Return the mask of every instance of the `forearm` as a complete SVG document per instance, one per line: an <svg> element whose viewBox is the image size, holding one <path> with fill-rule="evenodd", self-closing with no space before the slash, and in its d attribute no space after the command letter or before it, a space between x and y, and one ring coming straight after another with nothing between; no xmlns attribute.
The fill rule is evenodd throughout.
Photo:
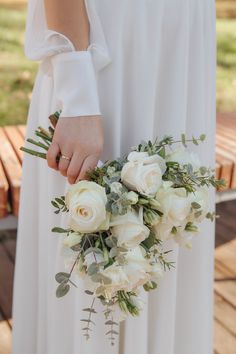
<svg viewBox="0 0 236 354"><path fill-rule="evenodd" d="M85 5L84 0L44 0L45 7L45 11L47 23L48 28L63 34L71 41L77 50L86 50L89 44L89 23L88 19Z"/></svg>

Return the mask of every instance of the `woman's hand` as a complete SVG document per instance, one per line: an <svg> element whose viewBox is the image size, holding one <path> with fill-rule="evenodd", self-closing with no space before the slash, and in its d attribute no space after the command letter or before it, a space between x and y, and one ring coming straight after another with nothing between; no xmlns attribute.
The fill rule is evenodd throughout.
<svg viewBox="0 0 236 354"><path fill-rule="evenodd" d="M72 184L79 180L86 179L86 175L87 171L96 167L103 148L103 129L102 118L99 116L88 116L84 117L74 117L70 118L64 117L60 117L56 126L52 143L47 153L47 161L49 167L59 171L63 176L68 177L68 182ZM69 160L61 158L58 164L56 158L60 153L71 159Z"/></svg>

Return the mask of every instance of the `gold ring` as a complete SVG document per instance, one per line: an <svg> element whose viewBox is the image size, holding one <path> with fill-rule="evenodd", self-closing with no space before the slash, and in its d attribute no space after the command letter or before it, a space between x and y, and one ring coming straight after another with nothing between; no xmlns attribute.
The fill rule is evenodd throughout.
<svg viewBox="0 0 236 354"><path fill-rule="evenodd" d="M65 159L69 161L72 159L68 157L62 154L61 154L60 158Z"/></svg>

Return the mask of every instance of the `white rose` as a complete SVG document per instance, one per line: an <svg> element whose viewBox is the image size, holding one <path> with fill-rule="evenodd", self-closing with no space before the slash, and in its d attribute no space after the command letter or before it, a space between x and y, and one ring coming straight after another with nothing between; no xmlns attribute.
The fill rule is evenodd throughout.
<svg viewBox="0 0 236 354"><path fill-rule="evenodd" d="M80 243L82 239L82 235L80 233L76 232L75 233L71 233L65 238L63 244L64 242L64 245L70 248Z"/></svg>
<svg viewBox="0 0 236 354"><path fill-rule="evenodd" d="M190 152L183 148L181 148L176 150L167 157L167 161L172 161L177 162L181 165L190 164L192 165L194 169L198 169L201 165L199 157L196 153Z"/></svg>
<svg viewBox="0 0 236 354"><path fill-rule="evenodd" d="M128 161L123 167L121 173L121 180L126 186L132 190L137 191L142 194L149 196L151 196L155 194L162 183L162 176L166 168L164 160L158 155L154 155L150 156L145 152L137 152L133 151L128 156Z"/></svg>
<svg viewBox="0 0 236 354"><path fill-rule="evenodd" d="M165 161L161 156L157 154L153 155L150 155L146 152L141 152L133 151L129 153L128 158L127 156L128 161L137 162L143 162L146 164L158 163L160 167L163 175L166 169L166 165Z"/></svg>
<svg viewBox="0 0 236 354"><path fill-rule="evenodd" d="M107 199L105 189L94 182L88 181L80 181L70 187L66 195L65 201L69 211L70 220L69 221L69 226L73 230L83 233L95 232L101 230L107 230L109 226L108 223L108 214L106 211L106 205Z"/></svg>
<svg viewBox="0 0 236 354"><path fill-rule="evenodd" d="M157 192L156 199L160 202L161 208L160 206L160 211L164 214L162 218L163 218L164 223L168 224L169 222L173 226L177 226L182 225L185 220L189 216L191 207L191 197L187 193L184 188L172 188L170 182L164 182L162 188Z"/></svg>
<svg viewBox="0 0 236 354"><path fill-rule="evenodd" d="M151 265L150 265L148 260L143 256L145 252L143 248L139 246L136 247L132 249L131 249L124 255L126 262L123 266L123 269L127 276L129 280L129 282L126 291L130 291L139 286L141 286L147 282L150 278Z"/></svg>
<svg viewBox="0 0 236 354"><path fill-rule="evenodd" d="M162 241L164 241L170 238L171 234L171 231L173 227L174 226L170 223L161 222L157 224L152 228L152 229L155 234L156 238Z"/></svg>
<svg viewBox="0 0 236 354"><path fill-rule="evenodd" d="M118 215L111 218L110 224L112 235L116 237L118 246L121 246L129 248L135 247L138 245L149 236L149 230L143 223L142 207L139 213L133 210L128 211L125 215Z"/></svg>

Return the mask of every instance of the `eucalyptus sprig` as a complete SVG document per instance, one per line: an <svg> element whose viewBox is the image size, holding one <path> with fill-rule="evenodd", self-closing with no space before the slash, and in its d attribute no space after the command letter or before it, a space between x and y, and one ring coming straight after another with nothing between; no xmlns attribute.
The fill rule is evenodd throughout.
<svg viewBox="0 0 236 354"><path fill-rule="evenodd" d="M36 140L31 138L27 138L26 141L30 143L31 145L36 146L39 148L43 149L43 151L48 151L49 148L52 142L53 137L56 125L60 115L60 111L59 113L58 111L48 117L52 125L48 127L48 130L44 129L44 128L39 126L34 132L34 135L40 139ZM44 159L46 159L46 154L47 153L32 149L23 146L19 148L21 149L20 150L34 156ZM59 155L57 158L58 162L59 160Z"/></svg>
<svg viewBox="0 0 236 354"><path fill-rule="evenodd" d="M143 141L137 146L132 149L135 151L144 152L148 152L149 155L159 154L161 157L165 158L166 154L166 152L165 148L168 147L170 148L173 144L177 144L181 143L186 148L188 143L192 143L195 145L199 145L200 142L204 142L206 138L206 134L202 134L198 137L187 138L185 134L181 134L181 138L180 140L176 140L171 136L164 136L160 141L157 139L153 142L149 140L148 142Z"/></svg>
<svg viewBox="0 0 236 354"><path fill-rule="evenodd" d="M94 307L95 302L96 298L97 297L93 297L92 302L90 306L91 307L85 308L82 310L87 313L88 313L88 317L86 318L82 318L80 321L85 323L85 327L82 328L83 332L84 330L84 335L87 341L90 337L90 332L92 331L91 326L92 325L96 326L95 325L95 323L92 319L92 315L97 313L97 312ZM93 293L89 291L85 292L89 295L93 295Z"/></svg>

